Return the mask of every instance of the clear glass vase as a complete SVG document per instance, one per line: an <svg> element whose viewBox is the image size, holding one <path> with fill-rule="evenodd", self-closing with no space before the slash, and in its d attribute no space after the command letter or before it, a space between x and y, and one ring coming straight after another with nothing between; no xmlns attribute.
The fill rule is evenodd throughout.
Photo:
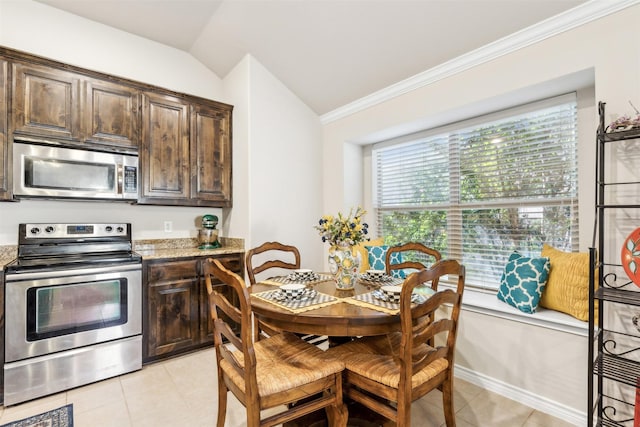
<svg viewBox="0 0 640 427"><path fill-rule="evenodd" d="M353 289L358 278L361 260L359 252L354 250L353 247L345 244L330 247L328 260L331 274L333 274L337 289L344 290Z"/></svg>

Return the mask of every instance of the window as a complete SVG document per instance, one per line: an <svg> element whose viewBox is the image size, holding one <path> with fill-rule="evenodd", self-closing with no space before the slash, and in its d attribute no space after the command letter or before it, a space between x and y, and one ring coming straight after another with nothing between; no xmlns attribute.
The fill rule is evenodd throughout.
<svg viewBox="0 0 640 427"><path fill-rule="evenodd" d="M442 252L445 257L461 260L467 268L467 283L471 286L494 289L498 287L501 273L510 254L515 250L525 255L539 255L544 242L564 250L578 250L577 151L577 115L575 93L452 124L448 126L377 144L373 148L374 207L377 219L378 232L390 244L419 241Z"/></svg>

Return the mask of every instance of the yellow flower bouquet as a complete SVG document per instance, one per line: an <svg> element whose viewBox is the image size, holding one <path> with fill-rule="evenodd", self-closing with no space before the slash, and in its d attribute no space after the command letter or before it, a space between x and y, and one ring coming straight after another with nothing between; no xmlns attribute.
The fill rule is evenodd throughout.
<svg viewBox="0 0 640 427"><path fill-rule="evenodd" d="M324 215L315 227L318 230L323 242L328 242L333 246L352 246L364 241L369 240L367 236L368 232L368 224L363 221L363 217L367 212L360 207L354 210L353 207L347 216L339 213L335 217L331 215Z"/></svg>
<svg viewBox="0 0 640 427"><path fill-rule="evenodd" d="M368 240L368 224L364 222L362 218L367 212L360 207L354 210L353 207L350 211L348 216L338 212L337 216L326 215L321 218L315 228L318 230L323 242L329 242L331 245L328 259L330 272L334 275L334 279L336 283L336 287L341 290L352 289L358 277L359 267L361 261L359 251L354 251L353 246L361 242Z"/></svg>

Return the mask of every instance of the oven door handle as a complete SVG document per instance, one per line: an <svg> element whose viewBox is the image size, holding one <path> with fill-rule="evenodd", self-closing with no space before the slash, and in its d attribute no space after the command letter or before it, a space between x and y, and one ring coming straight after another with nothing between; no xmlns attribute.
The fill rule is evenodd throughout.
<svg viewBox="0 0 640 427"><path fill-rule="evenodd" d="M132 271L142 271L141 263L137 263L130 263L122 265L116 265L100 267L95 267L76 269L52 270L33 272L28 272L10 273L5 275L5 283L29 280L40 279L46 279L72 276L95 275L99 274Z"/></svg>

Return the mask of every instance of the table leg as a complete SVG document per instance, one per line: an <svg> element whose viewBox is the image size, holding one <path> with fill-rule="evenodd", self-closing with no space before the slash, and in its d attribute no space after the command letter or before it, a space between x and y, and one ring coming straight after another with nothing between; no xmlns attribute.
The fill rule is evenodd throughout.
<svg viewBox="0 0 640 427"><path fill-rule="evenodd" d="M348 413L348 419L346 423L346 427L383 427L387 426L389 421L378 414L372 412L358 403L349 400L345 403ZM283 424L283 427L330 427L327 417L327 412L320 410L313 413L287 423Z"/></svg>
<svg viewBox="0 0 640 427"><path fill-rule="evenodd" d="M353 340L353 337L335 336L329 336L328 339L329 343L329 347L333 347L349 342Z"/></svg>

